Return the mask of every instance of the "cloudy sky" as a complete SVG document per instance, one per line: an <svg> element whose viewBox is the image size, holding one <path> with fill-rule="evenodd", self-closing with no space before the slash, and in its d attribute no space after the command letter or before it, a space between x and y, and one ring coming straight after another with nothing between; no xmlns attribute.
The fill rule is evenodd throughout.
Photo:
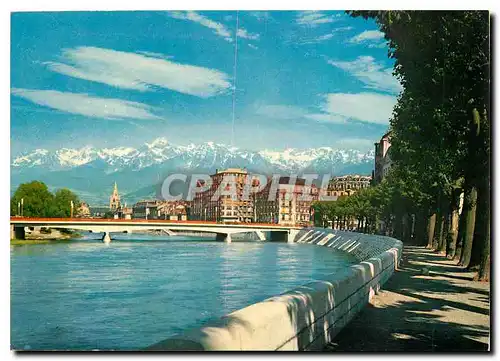
<svg viewBox="0 0 500 361"><path fill-rule="evenodd" d="M13 155L38 148L135 146L161 136L179 145L211 141L230 145L234 133L234 146L255 150L264 149L304 148L324 146L343 148L372 149L374 143L387 129L392 109L401 87L392 74L392 61L387 58L387 45L374 22L349 17L342 12L312 11L238 12L173 12L113 12L17 13L12 14L11 51L11 141ZM233 104L235 117L233 133ZM236 83L234 78L236 57Z"/></svg>

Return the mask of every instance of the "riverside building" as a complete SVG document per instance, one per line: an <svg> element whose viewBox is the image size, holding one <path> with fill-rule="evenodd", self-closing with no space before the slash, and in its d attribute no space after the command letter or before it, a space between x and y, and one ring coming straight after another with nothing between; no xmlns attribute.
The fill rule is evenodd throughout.
<svg viewBox="0 0 500 361"><path fill-rule="evenodd" d="M189 203L185 201L170 201L158 200L145 200L137 202L132 208L132 218L137 219L146 219L151 220L155 219L172 220L188 220Z"/></svg>
<svg viewBox="0 0 500 361"><path fill-rule="evenodd" d="M347 175L334 177L330 180L327 190L327 195L332 197L349 196L353 194L357 191L361 189L367 188L370 186L372 178L371 176L359 175Z"/></svg>
<svg viewBox="0 0 500 361"><path fill-rule="evenodd" d="M373 183L376 184L380 183L387 175L390 168L392 164L390 153L390 149L391 145L390 140L390 131L389 133L384 134L378 143L375 143L375 167L373 175Z"/></svg>
<svg viewBox="0 0 500 361"><path fill-rule="evenodd" d="M206 221L214 221L226 223L237 222L253 222L255 218L254 212L253 201L251 198L247 200L243 199L243 189L247 181L248 173L245 169L234 168L231 168L221 171L216 170L216 173L210 176L212 180L212 184L209 190L196 193L192 202L192 206L191 211L192 219ZM218 190L224 178L231 179L235 188L235 199L229 195L224 195L214 196ZM229 190L232 185L227 185L225 190Z"/></svg>
<svg viewBox="0 0 500 361"><path fill-rule="evenodd" d="M294 225L307 226L311 224L313 220L312 203L318 200L318 189L315 185L307 186L305 179L298 178L290 185L290 177L279 177L277 190L269 180L265 188L255 195L255 205L256 221L260 223L273 223L285 225ZM269 194L272 192L277 192L274 194ZM308 199L303 198L308 195Z"/></svg>

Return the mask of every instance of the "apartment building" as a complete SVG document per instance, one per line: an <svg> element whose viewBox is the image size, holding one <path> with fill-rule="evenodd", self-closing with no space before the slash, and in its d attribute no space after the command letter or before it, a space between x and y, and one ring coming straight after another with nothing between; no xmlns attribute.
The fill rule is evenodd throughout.
<svg viewBox="0 0 500 361"><path fill-rule="evenodd" d="M210 176L212 181L211 188L203 192L196 193L192 202L192 207L191 211L192 219L207 221L214 221L226 223L237 222L253 222L255 218L253 204L253 199L243 199L243 191L249 175L246 169L231 168L221 171L216 170L216 173ZM235 196L228 194L220 194L226 191L233 191ZM226 183L225 187L221 188L222 182Z"/></svg>
<svg viewBox="0 0 500 361"><path fill-rule="evenodd" d="M359 175L347 175L341 176L333 177L328 184L327 193L328 196L336 197L345 196L349 196L353 194L357 191L364 188L368 188L370 186L372 178L371 176Z"/></svg>
<svg viewBox="0 0 500 361"><path fill-rule="evenodd" d="M305 179L298 178L294 181L290 182L290 177L280 177L278 183L278 188L274 187L270 179L265 188L256 194L255 199L255 205L256 221L264 223L275 223L285 225L310 225L313 220L312 215L312 203L318 200L319 193L318 189L315 185L307 186ZM302 197L307 195L309 199ZM270 193L276 190L275 194Z"/></svg>

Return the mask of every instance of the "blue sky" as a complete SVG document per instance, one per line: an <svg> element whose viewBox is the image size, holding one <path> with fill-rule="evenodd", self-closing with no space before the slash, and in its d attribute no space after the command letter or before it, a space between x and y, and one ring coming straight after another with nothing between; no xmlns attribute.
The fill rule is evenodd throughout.
<svg viewBox="0 0 500 361"><path fill-rule="evenodd" d="M264 149L304 148L326 146L342 148L372 149L374 143L387 129L392 107L400 90L400 85L392 75L392 60L388 59L385 41L374 22L351 18L339 11L272 11L262 12L242 11L238 13L238 35L235 39L236 11L109 12L13 13L11 24L11 147L13 155L39 148L82 147L88 145L99 147L129 146L136 147L160 136L180 145L210 141L231 144L235 49L237 41L234 146L255 150Z"/></svg>

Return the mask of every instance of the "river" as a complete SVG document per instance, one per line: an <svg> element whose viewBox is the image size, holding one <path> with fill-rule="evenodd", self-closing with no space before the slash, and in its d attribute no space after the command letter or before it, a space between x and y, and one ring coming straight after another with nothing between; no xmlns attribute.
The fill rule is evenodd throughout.
<svg viewBox="0 0 500 361"><path fill-rule="evenodd" d="M335 272L354 262L350 256L315 245L260 242L235 242L228 244L187 237L161 237L150 235L120 234L108 245L88 237L63 243L11 246L11 348L21 350L137 350L174 335L188 328L201 325L209 319L220 316Z"/></svg>

